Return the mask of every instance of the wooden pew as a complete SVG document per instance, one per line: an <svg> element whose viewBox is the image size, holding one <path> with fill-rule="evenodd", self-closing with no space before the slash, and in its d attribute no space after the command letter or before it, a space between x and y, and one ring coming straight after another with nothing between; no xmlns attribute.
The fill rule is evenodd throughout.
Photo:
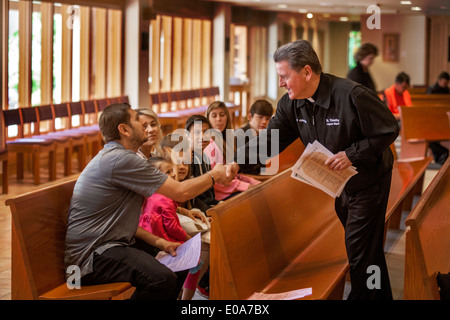
<svg viewBox="0 0 450 320"><path fill-rule="evenodd" d="M421 180L429 164L432 160L432 156L427 158L417 159L413 159L408 161L403 159L395 161L394 164L392 176L390 193L386 212L385 223L386 226L385 231L385 237L386 235L387 228L398 229L400 226L401 216L403 210L410 210L414 195L417 193L416 186L421 183Z"/></svg>
<svg viewBox="0 0 450 320"><path fill-rule="evenodd" d="M411 94L411 100L413 104L413 105L417 103L424 103L422 102L433 104L437 103L440 104L445 104L449 105L450 103L450 95L448 94Z"/></svg>
<svg viewBox="0 0 450 320"><path fill-rule="evenodd" d="M0 160L2 163L2 192L3 194L7 194L8 192L8 185L9 187L8 180L8 151L6 148L2 147L1 149L0 147Z"/></svg>
<svg viewBox="0 0 450 320"><path fill-rule="evenodd" d="M348 265L344 241L344 230L337 217L334 208L334 199L319 190L290 177L291 171L289 169L265 182L208 210L208 214L213 216L211 245L210 290L210 299L246 299L255 292L276 293L311 287L313 294L303 299L342 299L343 289ZM410 161L395 162L389 200L385 219L386 225L400 213L404 202L432 158Z"/></svg>
<svg viewBox="0 0 450 320"><path fill-rule="evenodd" d="M312 287L312 295L304 299L342 299L345 277L348 267L344 238L344 231L334 211L334 199L319 190L290 177L290 169L212 208L207 212L213 216L210 265L210 299L246 299L255 292L276 293Z"/></svg>
<svg viewBox="0 0 450 320"><path fill-rule="evenodd" d="M438 271L444 274L450 272L450 187L450 158L441 168L405 221L407 227L406 236L405 263L404 300L436 300L440 298L437 283L436 276Z"/></svg>
<svg viewBox="0 0 450 320"><path fill-rule="evenodd" d="M12 300L33 299L109 299L119 295L132 288L129 283L115 283L91 286L83 286L79 289L68 289L66 284L64 262L65 240L67 215L76 179L55 185L6 200L6 205L10 206L12 217L12 242L11 246L12 262Z"/></svg>
<svg viewBox="0 0 450 320"><path fill-rule="evenodd" d="M400 158L426 157L429 141L438 140L450 140L450 126L447 118L447 114L450 110L450 104L448 107L440 106L416 107L399 107L400 111L401 127L401 154Z"/></svg>
<svg viewBox="0 0 450 320"><path fill-rule="evenodd" d="M276 161L278 161L278 170L276 174L270 175L265 175L259 174L260 175L245 174L248 176L260 181L265 181L273 177L277 174L291 168L295 164L302 154L305 148L303 144L299 138L298 138L278 155ZM266 161L267 167L269 169L273 159L268 159L270 160Z"/></svg>

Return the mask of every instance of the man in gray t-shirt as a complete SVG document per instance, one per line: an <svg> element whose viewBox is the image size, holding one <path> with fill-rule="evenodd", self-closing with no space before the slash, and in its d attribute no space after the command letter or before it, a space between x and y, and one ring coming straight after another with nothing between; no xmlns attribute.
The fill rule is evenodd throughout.
<svg viewBox="0 0 450 320"><path fill-rule="evenodd" d="M176 248L181 245L158 237L137 226L144 197L149 197L156 191L177 201L185 201L194 197L208 189L215 181L226 184L230 182L237 170L236 166L220 166L200 177L180 182L173 180L144 161L136 155L137 148L148 139L136 112L127 104L113 104L104 109L99 120L99 126L106 144L102 150L95 156L81 174L75 186L69 211L66 238L65 266L76 265L81 269L81 284L95 284L113 282L130 282L136 289L132 297L136 299L176 299L187 272L174 273L153 258L160 249L176 256Z"/></svg>

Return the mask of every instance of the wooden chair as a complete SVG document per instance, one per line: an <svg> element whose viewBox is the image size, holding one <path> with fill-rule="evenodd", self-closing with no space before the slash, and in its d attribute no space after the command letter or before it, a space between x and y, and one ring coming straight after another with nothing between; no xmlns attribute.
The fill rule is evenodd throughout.
<svg viewBox="0 0 450 320"><path fill-rule="evenodd" d="M110 299L119 295L132 288L131 283L114 283L90 286L83 286L79 289L69 289L66 284L64 258L67 217L73 190L76 180L72 180L6 200L6 205L10 206L12 217L12 300L23 299L65 299L69 300L94 299Z"/></svg>
<svg viewBox="0 0 450 320"><path fill-rule="evenodd" d="M2 163L2 192L3 194L7 194L8 192L8 150L5 148L0 148L0 160Z"/></svg>
<svg viewBox="0 0 450 320"><path fill-rule="evenodd" d="M123 95L125 96L121 96L119 99L119 102L124 103L128 103L129 105L129 99L127 95Z"/></svg>
<svg viewBox="0 0 450 320"><path fill-rule="evenodd" d="M95 101L93 100L85 100L87 101L82 101L82 103L84 110L84 125L86 126L90 126L94 128L99 130L98 123L97 107Z"/></svg>
<svg viewBox="0 0 450 320"><path fill-rule="evenodd" d="M193 107L192 106L192 102L189 98L188 95L188 91L186 90L180 90L182 91L178 91L177 94L182 107L181 109L185 109Z"/></svg>
<svg viewBox="0 0 450 320"><path fill-rule="evenodd" d="M154 93L150 94L150 99L151 107L155 113L161 112L161 101L159 93Z"/></svg>
<svg viewBox="0 0 450 320"><path fill-rule="evenodd" d="M193 89L188 91L189 93L188 95L191 100L192 100L193 106L194 107L198 107L202 105L201 100L201 94L200 89Z"/></svg>
<svg viewBox="0 0 450 320"><path fill-rule="evenodd" d="M86 146L90 146L91 156L93 157L97 154L100 149L101 141L102 143L102 138L99 129L95 127L89 126L85 126L85 113L83 109L83 106L81 102L69 102L69 118L71 118L70 127L75 134L78 130L84 134L85 142ZM77 128L73 126L73 115L79 115L80 119L80 124Z"/></svg>
<svg viewBox="0 0 450 320"><path fill-rule="evenodd" d="M220 94L219 87L215 86L214 87L210 87L209 90L209 96L211 97L212 101L220 100Z"/></svg>
<svg viewBox="0 0 450 320"><path fill-rule="evenodd" d="M120 97L112 97L107 99L109 105L111 104L115 104L120 102Z"/></svg>
<svg viewBox="0 0 450 320"><path fill-rule="evenodd" d="M102 111L109 105L108 99L104 98L106 99L97 99L96 101L97 107L97 109L98 117Z"/></svg>
<svg viewBox="0 0 450 320"><path fill-rule="evenodd" d="M57 159L57 155L59 150L64 150L64 158L63 162L64 168L64 176L70 175L71 173L72 142L70 137L62 136L52 136L48 134L51 130L52 132L54 127L52 113L50 112L49 124L47 122L48 128L46 129L47 133L42 133L42 129L43 125L41 121L40 115L38 111L41 110L37 107L29 107L27 108L21 108L22 115L23 119L23 123L34 123L35 127L34 134L31 138L53 140L55 143L55 162ZM55 169L55 178L56 176L56 167ZM50 105L46 106L51 109Z"/></svg>
<svg viewBox="0 0 450 320"><path fill-rule="evenodd" d="M71 121L68 104L66 103L52 105L53 109L54 117L54 121L59 118L61 121L66 123L65 127L57 131L55 127L55 132L50 134L51 135L66 136L72 138L72 152L77 152L78 166L78 170L81 172L86 165L86 158L87 150L85 139L86 134L81 131L67 130L70 129Z"/></svg>
<svg viewBox="0 0 450 320"><path fill-rule="evenodd" d="M213 102L213 100L209 95L208 88L201 88L200 90L201 100L201 104L204 105L208 105Z"/></svg>
<svg viewBox="0 0 450 320"><path fill-rule="evenodd" d="M172 91L167 94L169 94L170 106L170 111L176 111L181 110L181 106L180 97L177 91Z"/></svg>
<svg viewBox="0 0 450 320"><path fill-rule="evenodd" d="M54 139L42 138L24 138L23 127L27 122L23 122L22 117L21 109L4 110L2 114L3 115L5 132L3 136L7 136L6 131L7 127L14 125L19 126L18 138L13 140L6 141L7 151L16 153L17 160L16 165L17 179L21 181L24 177L24 154L28 154L32 155L32 169L34 180L34 184L39 185L40 183L40 157L42 153L48 153L48 163L49 181L52 181L56 179L56 144Z"/></svg>
<svg viewBox="0 0 450 320"><path fill-rule="evenodd" d="M405 255L405 267L404 300L439 300L440 296L436 278L437 273L447 274L450 270L450 195L450 159L448 159L441 168L435 177L429 185L405 221L407 228L406 232Z"/></svg>

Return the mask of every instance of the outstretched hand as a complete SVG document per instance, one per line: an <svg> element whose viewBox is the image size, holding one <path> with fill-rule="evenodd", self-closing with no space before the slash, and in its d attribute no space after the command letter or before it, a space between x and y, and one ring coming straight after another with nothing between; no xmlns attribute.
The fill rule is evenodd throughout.
<svg viewBox="0 0 450 320"><path fill-rule="evenodd" d="M215 182L215 183L219 183L228 186L235 177L239 168L239 166L235 163L231 163L233 164L222 165L224 164L216 164L214 168L211 172L213 175Z"/></svg>

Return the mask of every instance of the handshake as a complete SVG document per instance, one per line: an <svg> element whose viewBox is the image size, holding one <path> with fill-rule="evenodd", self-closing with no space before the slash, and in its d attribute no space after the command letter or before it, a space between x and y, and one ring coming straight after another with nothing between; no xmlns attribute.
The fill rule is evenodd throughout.
<svg viewBox="0 0 450 320"><path fill-rule="evenodd" d="M235 162L228 164L216 164L214 168L208 173L212 175L214 182L215 183L219 183L228 186L235 177L237 174L239 170L239 165Z"/></svg>

